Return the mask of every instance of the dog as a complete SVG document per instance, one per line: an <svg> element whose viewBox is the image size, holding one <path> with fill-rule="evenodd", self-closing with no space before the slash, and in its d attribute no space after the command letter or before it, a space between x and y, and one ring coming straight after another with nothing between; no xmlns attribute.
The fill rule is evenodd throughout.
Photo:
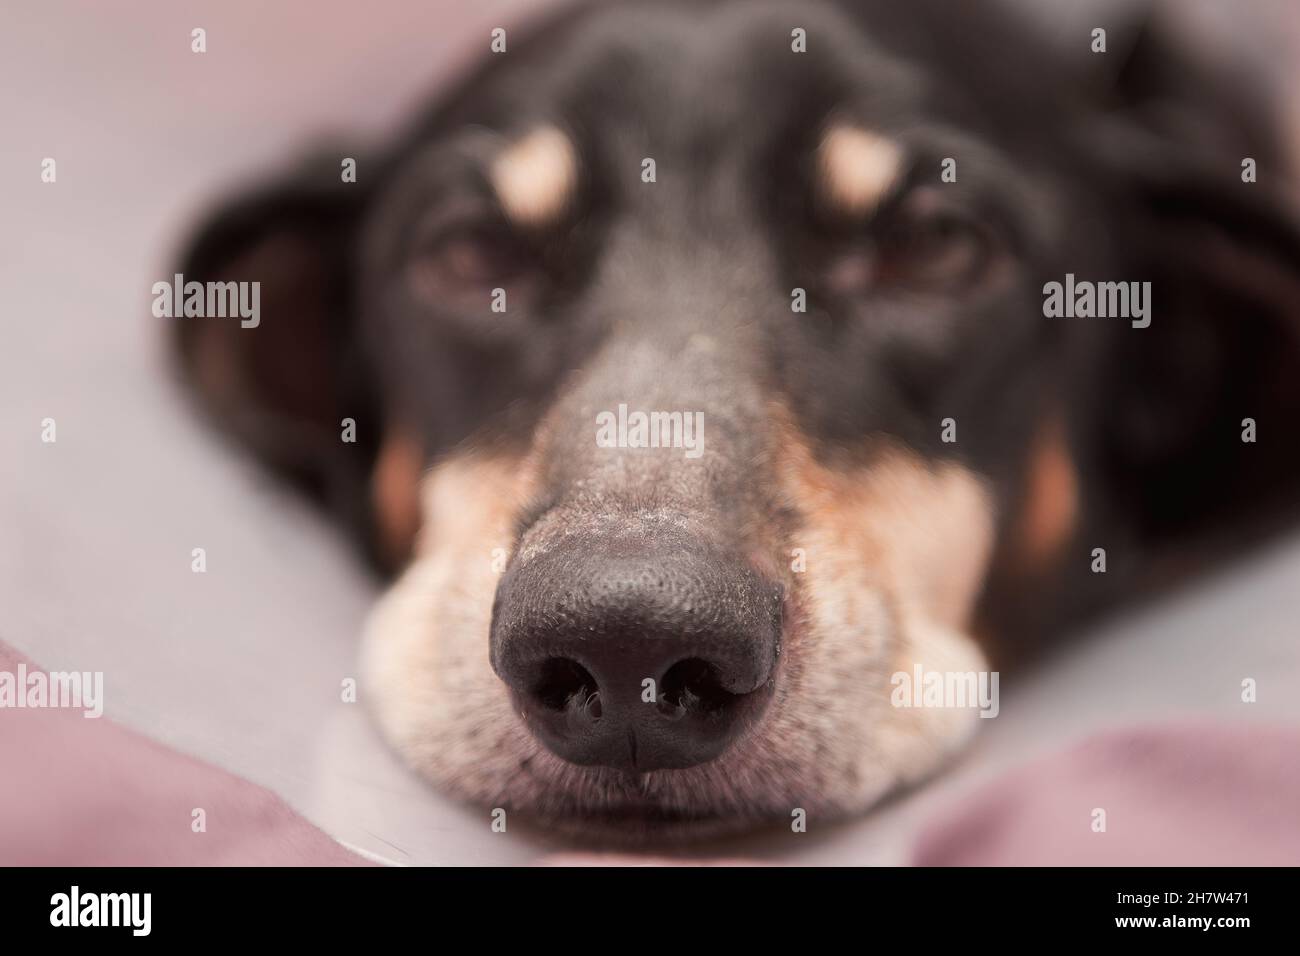
<svg viewBox="0 0 1300 956"><path fill-rule="evenodd" d="M1023 663L1086 617L1156 592L1291 521L1300 471L1300 233L1284 199L1285 149L1264 98L1180 50L1154 20L1112 24L1065 52L1021 16L993 4L828 0L583 2L484 42L483 62L391 141L369 153L329 149L213 211L180 260L187 280L258 283L261 320L171 319L178 366L194 397L229 437L327 506L391 583L362 638L363 694L387 740L413 769L453 796L596 841L690 840L793 819L850 816L941 768L980 724L971 707L897 707L895 674L982 674ZM1086 282L1109 291L1110 310L1074 298Z"/></svg>

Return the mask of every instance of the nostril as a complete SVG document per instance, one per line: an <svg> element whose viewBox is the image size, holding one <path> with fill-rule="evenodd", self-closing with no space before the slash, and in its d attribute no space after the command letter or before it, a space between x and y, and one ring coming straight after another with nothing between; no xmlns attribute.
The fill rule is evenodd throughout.
<svg viewBox="0 0 1300 956"><path fill-rule="evenodd" d="M674 719L690 714L711 715L727 709L739 696L728 691L722 686L717 670L713 665L699 658L689 658L676 663L663 675L658 703L660 712Z"/></svg>
<svg viewBox="0 0 1300 956"><path fill-rule="evenodd" d="M598 720L602 712L597 683L589 671L576 661L568 658L549 658L542 663L537 678L532 687L532 696L548 710L561 711L573 709L586 712L591 719Z"/></svg>

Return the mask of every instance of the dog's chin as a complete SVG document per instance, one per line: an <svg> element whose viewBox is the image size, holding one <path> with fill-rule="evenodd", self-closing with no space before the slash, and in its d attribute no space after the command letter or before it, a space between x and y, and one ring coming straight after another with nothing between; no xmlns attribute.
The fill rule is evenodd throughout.
<svg viewBox="0 0 1300 956"><path fill-rule="evenodd" d="M780 822L775 818L740 817L705 810L685 811L658 804L630 802L601 808L576 806L569 811L532 816L525 811L519 813L526 825L592 848L642 849L683 847L741 835Z"/></svg>
<svg viewBox="0 0 1300 956"><path fill-rule="evenodd" d="M645 848L681 846L732 837L775 825L790 825L792 800L788 794L794 788L773 777L762 780L753 758L764 749L761 725L715 762L686 769L635 773L601 767L576 766L529 743L530 754L519 762L528 783L521 786L519 777L511 788L510 819L524 827L590 847ZM754 781L742 791L733 784L738 778ZM465 792L461 794L481 805L483 800ZM462 781L440 781L456 789Z"/></svg>

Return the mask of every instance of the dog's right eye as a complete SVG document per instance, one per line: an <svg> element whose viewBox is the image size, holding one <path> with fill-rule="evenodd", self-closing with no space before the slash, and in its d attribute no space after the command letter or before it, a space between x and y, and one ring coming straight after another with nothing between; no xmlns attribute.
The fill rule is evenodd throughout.
<svg viewBox="0 0 1300 956"><path fill-rule="evenodd" d="M487 308L493 290L500 288L512 292L525 292L535 272L535 257L529 247L505 225L492 222L450 224L415 242L407 264L408 279L415 296L431 305L470 308L480 306Z"/></svg>

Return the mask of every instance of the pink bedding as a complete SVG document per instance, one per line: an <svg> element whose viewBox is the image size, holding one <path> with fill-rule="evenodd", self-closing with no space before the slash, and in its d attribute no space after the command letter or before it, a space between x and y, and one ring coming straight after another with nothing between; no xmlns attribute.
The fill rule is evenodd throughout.
<svg viewBox="0 0 1300 956"><path fill-rule="evenodd" d="M1031 865L1294 866L1300 863L1300 732L1295 727L1183 725L1112 732L1003 776L922 834L914 859L918 865Z"/></svg>
<svg viewBox="0 0 1300 956"><path fill-rule="evenodd" d="M0 853L0 865L363 865L367 862L340 846L270 792L247 781L155 743L103 717L89 718L73 708L0 708ZM21 663L30 671L37 669L0 643L0 672L17 673Z"/></svg>
<svg viewBox="0 0 1300 956"><path fill-rule="evenodd" d="M916 847L914 863L925 865L1300 865L1300 729L1275 727L1184 725L1114 732L1001 777L927 827ZM77 709L4 707L0 715L0 865L367 865L264 788L153 742L103 717L87 718ZM542 862L561 865L672 865L672 859L562 853ZM37 669L0 643L0 674ZM742 864L729 858L714 865Z"/></svg>

